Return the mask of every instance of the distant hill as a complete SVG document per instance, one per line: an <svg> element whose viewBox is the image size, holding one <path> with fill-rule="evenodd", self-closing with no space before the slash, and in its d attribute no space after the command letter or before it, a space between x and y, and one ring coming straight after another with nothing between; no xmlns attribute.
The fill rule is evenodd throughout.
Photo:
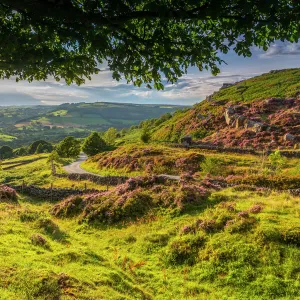
<svg viewBox="0 0 300 300"><path fill-rule="evenodd" d="M88 103L64 104L57 106L7 107L0 107L0 146L6 144L16 147L22 145L29 144L34 140L43 139L53 142L59 141L68 135L72 135L78 138L86 137L90 131L105 131L110 127L114 127L118 129L127 128L133 125L137 125L142 121L149 118L157 118L162 115L168 113L172 114L176 111L188 107L186 106L138 104L96 102L98 103Z"/></svg>
<svg viewBox="0 0 300 300"><path fill-rule="evenodd" d="M143 120L150 118L156 118L165 113L172 113L179 109L184 108L184 106L162 105L152 105L132 104L98 102L96 103L61 104L51 111L33 118L28 118L16 123L16 127L19 127L30 124L38 124L52 127L54 126L64 128L76 128L83 127L101 130L105 130L110 127L115 127L119 129L137 124Z"/></svg>
<svg viewBox="0 0 300 300"><path fill-rule="evenodd" d="M293 147L300 142L300 69L285 69L287 70L272 71L269 73L229 85L210 96L200 103L187 110L175 113L173 117L159 125L152 127L152 140L178 142L183 135L192 135L196 141L228 146L249 147L259 148L267 145L275 148L279 146Z"/></svg>

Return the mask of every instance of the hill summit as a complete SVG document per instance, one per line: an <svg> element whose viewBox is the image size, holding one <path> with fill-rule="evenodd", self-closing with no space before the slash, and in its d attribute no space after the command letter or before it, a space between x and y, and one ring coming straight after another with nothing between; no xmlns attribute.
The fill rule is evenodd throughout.
<svg viewBox="0 0 300 300"><path fill-rule="evenodd" d="M277 148L278 146L291 147L297 147L300 141L300 69L289 69L285 70L273 71L269 73L246 80L232 84L226 84L217 92L209 96L203 101L190 109L176 113L168 120L159 126L153 128L152 135L153 140L160 140L177 142L183 135L192 135L195 141L199 143L209 143L215 145L230 147L253 148L266 148L264 147Z"/></svg>

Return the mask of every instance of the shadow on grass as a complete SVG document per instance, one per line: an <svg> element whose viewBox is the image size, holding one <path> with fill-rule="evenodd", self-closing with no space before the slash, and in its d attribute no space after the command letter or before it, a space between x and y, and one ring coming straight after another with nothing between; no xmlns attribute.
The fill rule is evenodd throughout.
<svg viewBox="0 0 300 300"><path fill-rule="evenodd" d="M47 218L42 218L37 220L36 224L38 228L43 230L45 234L51 238L52 240L65 244L70 242L68 240L69 236L69 235L60 229L57 224L54 223L51 219Z"/></svg>

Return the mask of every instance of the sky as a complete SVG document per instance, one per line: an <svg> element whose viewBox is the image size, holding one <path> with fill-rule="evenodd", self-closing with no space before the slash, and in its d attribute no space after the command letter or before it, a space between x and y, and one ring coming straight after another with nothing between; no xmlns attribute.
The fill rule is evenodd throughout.
<svg viewBox="0 0 300 300"><path fill-rule="evenodd" d="M218 89L225 83L230 83L239 81L277 69L292 68L300 67L300 44L293 44L280 42L276 42L265 52L257 48L252 49L252 57L248 58L240 57L232 51L220 57L228 63L221 66L221 73L217 76L213 76L207 71L201 72L194 68L189 68L188 73L179 79L177 83L172 85L165 82L165 87L164 91L150 90L145 87L138 88L123 81L118 82L112 79L110 70L103 71L93 77L91 81L87 80L85 84L81 86L72 85L68 86L62 82L56 82L50 79L45 82L20 82L16 83L14 79L0 80L0 106L17 105L57 105L62 103L91 102L115 102L147 104L192 105L204 99Z"/></svg>

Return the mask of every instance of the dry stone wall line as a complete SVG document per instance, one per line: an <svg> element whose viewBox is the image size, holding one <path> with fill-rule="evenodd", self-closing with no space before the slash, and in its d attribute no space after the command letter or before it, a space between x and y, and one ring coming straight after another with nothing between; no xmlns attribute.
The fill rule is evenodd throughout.
<svg viewBox="0 0 300 300"><path fill-rule="evenodd" d="M87 180L100 185L109 185L114 186L125 183L129 178L130 177L122 176L99 176L92 174L85 173L81 174L77 173L71 173L69 174L57 174L54 176L61 178L67 178L70 180L79 181L83 181Z"/></svg>
<svg viewBox="0 0 300 300"><path fill-rule="evenodd" d="M23 185L16 185L18 186L12 185L7 185L10 187L14 189L18 192L26 194L30 196L42 199L52 200L54 201L61 200L69 196L74 195L80 195L92 193L98 193L103 191L104 190L90 189L75 189L53 188L44 188L32 185L27 185L29 186Z"/></svg>
<svg viewBox="0 0 300 300"><path fill-rule="evenodd" d="M198 144L196 145L192 145L187 148L195 149L211 150L215 150L219 152L230 153L250 154L257 155L262 155L262 152L253 150L254 149L247 149L237 148L225 147L213 145L202 144ZM286 157L291 158L300 158L300 151L280 151L280 154ZM178 144L174 146L176 147L181 148L186 148L188 147L184 145ZM264 153L268 155L270 154L274 152L275 151L267 151Z"/></svg>
<svg viewBox="0 0 300 300"><path fill-rule="evenodd" d="M37 158L28 160L24 160L18 161L14 163L8 162L2 162L1 165L4 166L9 165L6 167L4 167L1 169L6 170L13 169L13 168L24 165L40 160L45 158L47 157L41 157Z"/></svg>

